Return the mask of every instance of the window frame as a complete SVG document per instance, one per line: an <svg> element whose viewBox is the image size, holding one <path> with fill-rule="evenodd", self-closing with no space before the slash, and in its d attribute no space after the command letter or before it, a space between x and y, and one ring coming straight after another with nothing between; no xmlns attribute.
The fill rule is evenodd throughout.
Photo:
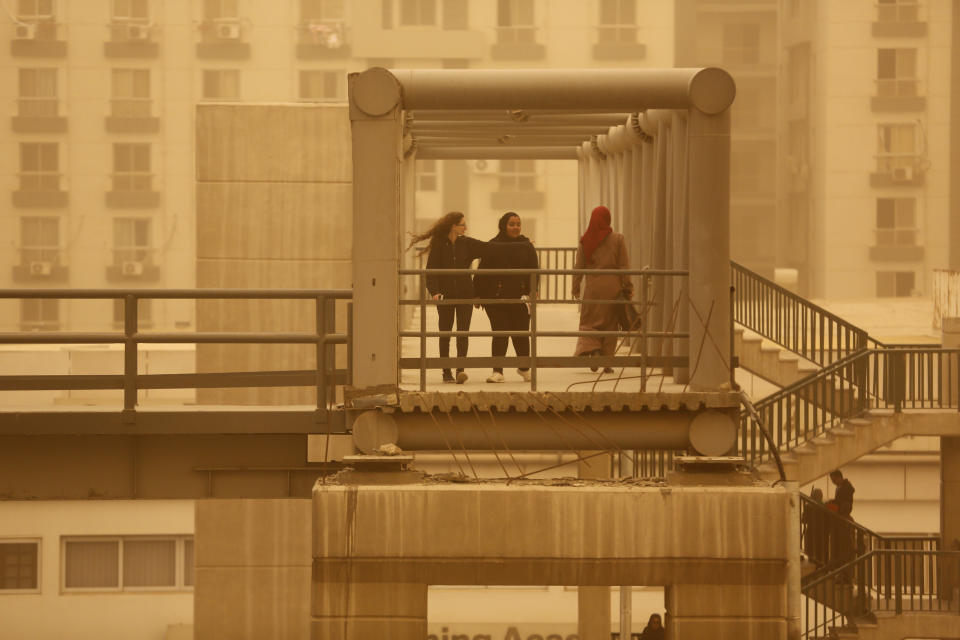
<svg viewBox="0 0 960 640"><path fill-rule="evenodd" d="M62 191L61 185L62 173L60 163L59 142L41 141L20 141L18 145L19 155L19 190L23 192L38 193L56 193ZM34 168L25 168L24 153L29 147L36 147L38 167ZM54 150L53 159L55 160L52 170L46 170L43 164L51 158L44 158L44 151ZM51 178L55 178L55 188L47 188L44 181ZM25 188L25 184L29 184L30 180L36 181L35 188Z"/></svg>
<svg viewBox="0 0 960 640"><path fill-rule="evenodd" d="M761 64L763 57L763 30L759 22L726 22L721 25L721 59L723 63L736 66L755 66ZM756 45L755 49L745 44L748 31L756 34ZM735 43L728 41L728 35L733 28L739 29ZM746 53L755 52L755 59L748 59Z"/></svg>
<svg viewBox="0 0 960 640"><path fill-rule="evenodd" d="M153 265L153 221L150 217L124 216L118 216L113 219L111 253L114 267L121 268L125 262L139 262L145 265ZM129 225L129 235L135 239L132 244L118 244L118 230L120 225ZM138 224L144 224L146 228L146 242L142 245L135 244Z"/></svg>
<svg viewBox="0 0 960 640"><path fill-rule="evenodd" d="M150 68L123 68L111 68L111 117L118 118L147 118L152 117L152 76ZM145 84L146 90L146 96L137 96L138 80L141 84L144 76L146 80Z"/></svg>
<svg viewBox="0 0 960 640"><path fill-rule="evenodd" d="M918 170L919 159L921 154L921 128L916 120L911 122L897 122L877 123L877 130L876 171L882 174L892 174L897 168L909 168L914 171ZM892 134L896 128L909 128L913 134L912 150L908 152L892 150L893 144ZM889 151L883 147L890 147Z"/></svg>
<svg viewBox="0 0 960 640"><path fill-rule="evenodd" d="M919 49L915 47L882 47L877 49L876 96L881 97L914 97L918 95L919 83ZM892 75L885 75L885 64L882 59L886 54L892 57Z"/></svg>
<svg viewBox="0 0 960 640"><path fill-rule="evenodd" d="M19 67L17 75L18 88L17 99L17 116L22 117L59 117L59 69L55 67ZM53 95L43 95L41 91L35 90L29 95L24 89L24 85L29 83L26 76L33 75L32 82L35 88L45 83L39 82L39 75L48 73L53 76ZM24 106L28 104L44 104L48 105L46 109L38 109L34 112Z"/></svg>
<svg viewBox="0 0 960 640"><path fill-rule="evenodd" d="M125 3L132 8L136 0L111 0L110 18L112 22L116 23L131 24L150 24L151 4L150 0L143 0L145 7L147 13L143 16L136 16L129 12L125 14L118 13L118 4Z"/></svg>
<svg viewBox="0 0 960 640"><path fill-rule="evenodd" d="M36 587L31 589L7 589L0 587L0 597L7 595L20 595L41 594L43 586L43 558L42 554L43 548L43 539L39 536L14 536L12 537L0 537L0 545L7 544L28 544L33 543L36 547Z"/></svg>
<svg viewBox="0 0 960 640"><path fill-rule="evenodd" d="M107 536L65 535L60 537L60 594L107 593L112 594L127 593L186 593L194 591L195 584L185 585L185 541L195 539L193 534L133 534ZM117 587L66 587L67 542L117 542ZM145 586L129 587L124 585L124 541L170 541L175 541L174 564L174 586Z"/></svg>
<svg viewBox="0 0 960 640"><path fill-rule="evenodd" d="M899 248L920 246L918 240L920 233L917 217L917 198L908 196L902 197L876 197L875 247L894 247ZM890 201L892 210L893 222L892 226L881 227L880 213L881 201ZM911 218L910 226L901 226L898 218L904 213L909 213ZM913 242L907 243L898 241L901 233L911 233ZM883 232L893 236L893 242L881 242ZM909 212L901 210L899 205L907 202L911 203Z"/></svg>
<svg viewBox="0 0 960 640"><path fill-rule="evenodd" d="M917 0L876 0L877 15L876 22L887 23L911 23L920 21L920 9L921 3Z"/></svg>
<svg viewBox="0 0 960 640"><path fill-rule="evenodd" d="M523 44L537 44L537 8L535 0L497 0L495 21L496 43L508 45ZM524 1L529 3L531 14L529 21L521 21L521 5ZM506 6L506 12L502 11Z"/></svg>
<svg viewBox="0 0 960 640"><path fill-rule="evenodd" d="M20 299L19 310L19 325L22 330L57 330L61 324L62 318L61 312L62 308L60 299L39 298L27 299ZM25 311L28 306L37 306L39 319L29 320L25 319ZM55 311L55 317L51 319L45 316L44 311L51 308Z"/></svg>
<svg viewBox="0 0 960 640"><path fill-rule="evenodd" d="M31 2L34 6L36 11L39 11L38 5L45 2L45 0L17 0L15 17L19 20L27 22L51 21L55 20L57 12L56 0L49 0L50 9L50 13L46 14L37 12L33 13L22 13L20 10L22 2Z"/></svg>
<svg viewBox="0 0 960 640"><path fill-rule="evenodd" d="M111 191L117 193L150 193L155 191L153 182L152 161L153 145L149 142L112 142L113 163L111 177ZM147 163L146 170L140 170L136 169L138 151L145 147ZM130 162L130 168L122 171L121 164L118 160L122 159L119 151L124 151L129 157L125 160ZM122 184L127 183L126 188L118 188L118 184Z"/></svg>
<svg viewBox="0 0 960 640"><path fill-rule="evenodd" d="M636 44L638 40L639 25L637 19L637 5L636 0L599 0L597 7L598 11L597 30L598 42L616 44ZM604 3L613 3L615 13L617 18L617 22L604 22ZM623 20L624 8L627 4L631 7L632 21ZM607 40L612 36L612 40Z"/></svg>
<svg viewBox="0 0 960 640"><path fill-rule="evenodd" d="M346 71L342 69L297 69L298 97L298 101L310 103L338 103L347 101L346 90ZM304 89L311 85L305 81L308 75L319 74L323 79L324 91L326 88L326 84L329 77L333 77L335 86L334 97L310 97L305 95Z"/></svg>
<svg viewBox="0 0 960 640"><path fill-rule="evenodd" d="M498 182L497 191L506 193L513 192L522 192L527 193L540 191L539 186L540 166L535 158L529 161L533 163L531 171L505 169L503 162L518 164L526 159L502 159L498 161L498 169L497 174ZM528 188L523 187L523 180L532 179L532 187Z"/></svg>
<svg viewBox="0 0 960 640"><path fill-rule="evenodd" d="M242 96L241 75L240 69L234 68L213 68L209 69L201 69L200 86L201 101L230 102L235 102L241 100ZM224 98L222 88L224 84L222 80L224 74L231 74L235 79L236 95ZM208 80L216 78L217 88L220 95L214 96L208 94L207 90L211 84Z"/></svg>
<svg viewBox="0 0 960 640"><path fill-rule="evenodd" d="M32 262L49 262L53 265L59 266L61 257L60 228L61 218L53 215L26 215L20 217L19 241L18 245L19 265L27 266ZM52 220L55 230L56 244L27 244L24 239L27 223L45 225ZM46 235L45 230L41 229L40 235ZM37 254L26 257L28 252Z"/></svg>

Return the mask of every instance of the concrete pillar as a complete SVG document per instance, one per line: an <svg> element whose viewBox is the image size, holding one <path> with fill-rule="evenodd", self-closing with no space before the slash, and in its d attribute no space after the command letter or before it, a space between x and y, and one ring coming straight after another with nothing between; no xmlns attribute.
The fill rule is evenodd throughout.
<svg viewBox="0 0 960 640"><path fill-rule="evenodd" d="M427 635L427 584L378 582L374 583L342 582L314 582L311 627L311 637L315 640L367 640L373 638L389 638L393 640L423 640Z"/></svg>
<svg viewBox="0 0 960 640"><path fill-rule="evenodd" d="M709 638L713 640L781 640L787 637L787 601L785 585L674 584L665 589L666 626L668 640L686 640L692 638Z"/></svg>
<svg viewBox="0 0 960 640"><path fill-rule="evenodd" d="M730 122L728 110L716 115L709 115L692 108L688 113L689 218L688 223L690 275L689 279L690 315L690 386L696 390L714 390L730 383L730 340L731 324L729 288L730 284L729 207Z"/></svg>
<svg viewBox="0 0 960 640"><path fill-rule="evenodd" d="M674 112L672 127L673 153L672 157L673 173L673 196L674 202L672 210L673 237L674 247L673 251L674 265L676 269L685 270L689 268L687 197L688 192L687 169L687 129L685 115L681 112ZM674 293L675 297L672 303L678 305L676 328L677 332L687 332L689 328L689 306L686 302L687 282L677 280ZM689 367L674 367L673 374L675 382L682 384L689 382ZM674 355L689 357L689 341L676 341L674 345Z"/></svg>
<svg viewBox="0 0 960 640"><path fill-rule="evenodd" d="M579 586L578 591L578 633L580 640L609 640L612 628L610 610L611 604L609 587L603 586ZM578 477L583 478L611 478L612 454L604 453L578 463ZM583 451L579 453L584 459L598 452L593 451Z"/></svg>
<svg viewBox="0 0 960 640"><path fill-rule="evenodd" d="M353 324L353 366L354 386L361 388L383 385L398 386L398 354L397 326L390 332L383 322L398 322L398 284L400 221L400 196L402 149L400 105L400 86L396 78L384 69L375 67L358 74L349 74L350 114L353 146L354 228L352 253L354 305Z"/></svg>

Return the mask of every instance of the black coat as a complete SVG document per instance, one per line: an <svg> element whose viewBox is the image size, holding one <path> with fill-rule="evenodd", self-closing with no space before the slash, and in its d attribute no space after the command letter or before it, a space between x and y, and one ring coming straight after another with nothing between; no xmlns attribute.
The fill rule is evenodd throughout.
<svg viewBox="0 0 960 640"><path fill-rule="evenodd" d="M845 478L836 486L834 499L838 506L840 515L845 516L849 516L852 512L855 490L852 484L848 479Z"/></svg>
<svg viewBox="0 0 960 640"><path fill-rule="evenodd" d="M448 238L444 239L441 245L429 253L426 269L464 269L464 275L438 275L428 274L426 280L427 288L431 296L441 294L446 298L475 298L473 284L469 271L472 261L489 254L489 244L468 236L460 236L454 244Z"/></svg>
<svg viewBox="0 0 960 640"><path fill-rule="evenodd" d="M490 244L511 247L513 251L492 253L480 260L479 269L538 269L539 265L536 250L527 238L522 235L515 239L501 239L499 235L490 240ZM513 276L504 274L484 275L478 273L474 278L474 286L477 297L488 299L497 298L518 299L522 296L530 294L530 274Z"/></svg>

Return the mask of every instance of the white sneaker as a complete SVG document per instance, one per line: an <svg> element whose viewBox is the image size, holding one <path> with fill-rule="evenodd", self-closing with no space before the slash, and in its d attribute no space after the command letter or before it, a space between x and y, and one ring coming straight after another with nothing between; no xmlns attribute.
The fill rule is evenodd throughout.
<svg viewBox="0 0 960 640"><path fill-rule="evenodd" d="M529 382L531 379L530 369L526 369L528 370L517 369L516 371L518 375L526 381Z"/></svg>
<svg viewBox="0 0 960 640"><path fill-rule="evenodd" d="M504 383L504 377L502 373L498 372L493 372L488 378L487 376L486 382L491 383Z"/></svg>

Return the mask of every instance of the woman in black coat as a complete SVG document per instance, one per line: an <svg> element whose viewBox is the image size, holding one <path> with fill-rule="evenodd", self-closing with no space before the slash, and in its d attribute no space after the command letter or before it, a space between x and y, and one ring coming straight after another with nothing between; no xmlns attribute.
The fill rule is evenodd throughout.
<svg viewBox="0 0 960 640"><path fill-rule="evenodd" d="M471 299L475 297L473 283L468 270L473 260L502 253L501 248L465 235L466 229L465 215L461 212L450 212L441 217L430 229L420 234L414 234L408 248L425 240L429 241L427 245L418 249L417 255L428 254L426 269L464 269L463 275L427 275L426 287L433 300L448 299ZM473 308L469 301L452 305L437 305L439 331L451 331L456 318L457 331L469 331ZM458 368L454 377L449 369L443 369L443 382L462 384L469 378L462 368ZM457 336L457 357L466 357L468 352L468 336ZM439 355L443 358L449 357L450 337L439 337Z"/></svg>
<svg viewBox="0 0 960 640"><path fill-rule="evenodd" d="M524 295L532 295L530 275L485 275L478 273L474 280L476 294L480 299L517 299L517 304L494 304L484 305L493 331L528 331L530 318L526 304L519 302ZM493 254L481 260L479 269L539 268L536 252L529 239L521 234L521 218L514 212L506 212L498 222L499 232L489 243L523 243L517 245L519 250L504 254ZM511 339L517 356L528 356L530 352L529 338L525 335L512 335ZM507 355L508 337L493 337L492 342L492 356L499 357ZM496 383L504 382L502 367L494 367L492 375L487 378L487 382ZM516 371L525 380L530 381L529 368L520 368Z"/></svg>
<svg viewBox="0 0 960 640"><path fill-rule="evenodd" d="M641 640L664 640L665 636L665 630L662 624L660 614L653 613L649 618L648 623L640 636Z"/></svg>

